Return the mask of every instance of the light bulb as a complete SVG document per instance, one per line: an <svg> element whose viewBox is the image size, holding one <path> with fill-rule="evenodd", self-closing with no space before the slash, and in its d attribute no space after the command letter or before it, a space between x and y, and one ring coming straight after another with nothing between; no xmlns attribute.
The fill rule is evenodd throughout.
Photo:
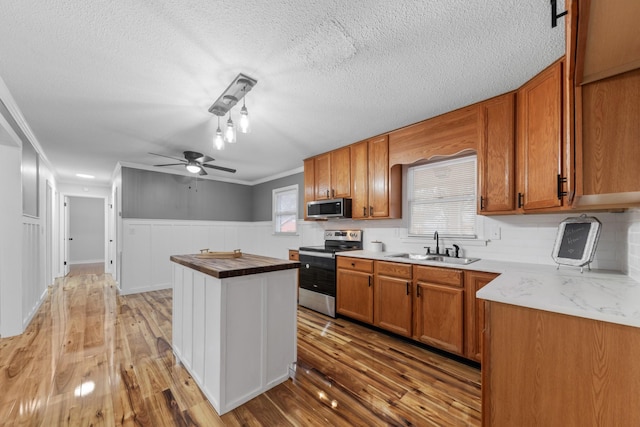
<svg viewBox="0 0 640 427"><path fill-rule="evenodd" d="M240 111L240 119L239 124L240 132L245 133L250 133L251 129L250 128L250 121L248 115L248 111L244 104Z"/></svg>
<svg viewBox="0 0 640 427"><path fill-rule="evenodd" d="M224 138L227 143L235 143L236 141L236 133L234 125L230 116L229 114L229 118L227 122L227 126L225 132L225 138Z"/></svg>
<svg viewBox="0 0 640 427"><path fill-rule="evenodd" d="M221 130L218 126L214 140L214 147L218 150L222 150L225 148L223 135Z"/></svg>
<svg viewBox="0 0 640 427"><path fill-rule="evenodd" d="M201 167L198 165L194 163L190 163L186 165L186 167L187 171L191 173L197 173L201 171Z"/></svg>

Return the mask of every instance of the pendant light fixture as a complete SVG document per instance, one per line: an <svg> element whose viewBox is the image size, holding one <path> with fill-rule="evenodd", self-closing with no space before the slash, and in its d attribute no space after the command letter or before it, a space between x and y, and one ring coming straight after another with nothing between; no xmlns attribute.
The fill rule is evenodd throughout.
<svg viewBox="0 0 640 427"><path fill-rule="evenodd" d="M231 115L231 110L253 87L258 81L244 74L240 73L207 111L218 116L218 126L214 140L214 146L219 150L224 149L224 143L235 143L237 139L237 133ZM251 130L246 103L243 99L243 105L240 111L239 129L241 133L249 133ZM219 122L220 117L228 114L227 126L223 135L220 129ZM219 136L223 137L221 142Z"/></svg>
<svg viewBox="0 0 640 427"><path fill-rule="evenodd" d="M235 143L236 141L236 132L234 124L231 118L231 115L229 110L229 117L227 121L227 126L225 132L225 142L230 143Z"/></svg>
<svg viewBox="0 0 640 427"><path fill-rule="evenodd" d="M218 116L218 124L215 137L214 140L214 147L218 150L224 150L225 146L223 135L220 126L220 116Z"/></svg>
<svg viewBox="0 0 640 427"><path fill-rule="evenodd" d="M243 98L243 106L240 111L240 117L239 126L240 132L245 134L250 133L251 129L250 128L250 122L248 114L248 111L245 104L245 100Z"/></svg>

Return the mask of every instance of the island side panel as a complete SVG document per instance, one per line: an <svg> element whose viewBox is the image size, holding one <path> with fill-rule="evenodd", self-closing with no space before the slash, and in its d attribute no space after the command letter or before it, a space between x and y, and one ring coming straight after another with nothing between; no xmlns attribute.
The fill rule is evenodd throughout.
<svg viewBox="0 0 640 427"><path fill-rule="evenodd" d="M268 307L265 325L267 337L266 344L266 375L265 382L269 388L280 383L289 377L289 368L292 363L297 360L297 340L291 340L290 336L297 337L297 292L298 270L286 270L271 274L267 283L268 290L267 295L267 303Z"/></svg>
<svg viewBox="0 0 640 427"><path fill-rule="evenodd" d="M183 292L184 288L183 279L184 268L176 264L173 264L173 284L172 307L172 344L173 352L177 359L182 359L182 354L181 353L183 346L182 340L183 334L183 325L182 318L183 312L182 308L183 300Z"/></svg>
<svg viewBox="0 0 640 427"><path fill-rule="evenodd" d="M193 321L192 338L192 363L193 373L198 383L202 384L204 379L205 365L205 327L206 329L205 314L206 310L205 303L205 296L206 276L202 274L193 274L193 296L192 315Z"/></svg>
<svg viewBox="0 0 640 427"><path fill-rule="evenodd" d="M201 386L204 393L210 401L219 414L221 407L222 385L222 374L223 370L222 361L222 334L226 326L225 320L222 316L222 285L221 280L210 276L206 276L204 304L206 308L205 317L205 362L204 380Z"/></svg>

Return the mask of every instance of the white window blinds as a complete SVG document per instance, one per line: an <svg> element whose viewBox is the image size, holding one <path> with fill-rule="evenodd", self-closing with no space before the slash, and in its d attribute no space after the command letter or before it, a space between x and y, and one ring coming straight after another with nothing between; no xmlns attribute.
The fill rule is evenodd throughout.
<svg viewBox="0 0 640 427"><path fill-rule="evenodd" d="M296 233L297 229L298 205L298 185L294 185L292 186L286 187L273 190L273 214L274 232L277 234L285 234Z"/></svg>
<svg viewBox="0 0 640 427"><path fill-rule="evenodd" d="M408 176L409 235L418 236L432 236L436 230L441 235L472 238L476 237L476 156L470 156L462 158L442 161L409 168Z"/></svg>

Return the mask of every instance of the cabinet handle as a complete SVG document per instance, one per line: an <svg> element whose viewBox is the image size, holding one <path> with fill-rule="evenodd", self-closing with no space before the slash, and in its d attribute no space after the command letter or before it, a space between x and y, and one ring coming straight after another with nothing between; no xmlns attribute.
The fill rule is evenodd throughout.
<svg viewBox="0 0 640 427"><path fill-rule="evenodd" d="M369 216L373 216L373 208L371 205L369 208L370 213Z"/></svg>
<svg viewBox="0 0 640 427"><path fill-rule="evenodd" d="M368 279L368 284L370 288L372 285L372 276L369 276Z"/></svg>
<svg viewBox="0 0 640 427"><path fill-rule="evenodd" d="M406 282L406 295L409 295L410 293L410 286L409 282Z"/></svg>
<svg viewBox="0 0 640 427"><path fill-rule="evenodd" d="M567 195L567 191L563 191L563 185L568 182L567 181L567 177L562 177L559 173L557 176L557 192L558 200L562 200L562 197Z"/></svg>
<svg viewBox="0 0 640 427"><path fill-rule="evenodd" d="M485 210L485 208L484 203L485 199L482 195L480 198L480 209L481 211Z"/></svg>
<svg viewBox="0 0 640 427"><path fill-rule="evenodd" d="M326 190L327 198L331 197L329 195L329 189Z"/></svg>
<svg viewBox="0 0 640 427"><path fill-rule="evenodd" d="M335 190L333 189L332 188L331 193L332 198L335 197Z"/></svg>
<svg viewBox="0 0 640 427"><path fill-rule="evenodd" d="M355 267L355 263L351 263L351 266L354 267Z"/></svg>
<svg viewBox="0 0 640 427"><path fill-rule="evenodd" d="M518 208L522 208L524 204L523 199L524 201L524 194L522 193L518 193Z"/></svg>
<svg viewBox="0 0 640 427"><path fill-rule="evenodd" d="M366 207L363 207L363 216L367 217L366 216L367 214L367 210Z"/></svg>

